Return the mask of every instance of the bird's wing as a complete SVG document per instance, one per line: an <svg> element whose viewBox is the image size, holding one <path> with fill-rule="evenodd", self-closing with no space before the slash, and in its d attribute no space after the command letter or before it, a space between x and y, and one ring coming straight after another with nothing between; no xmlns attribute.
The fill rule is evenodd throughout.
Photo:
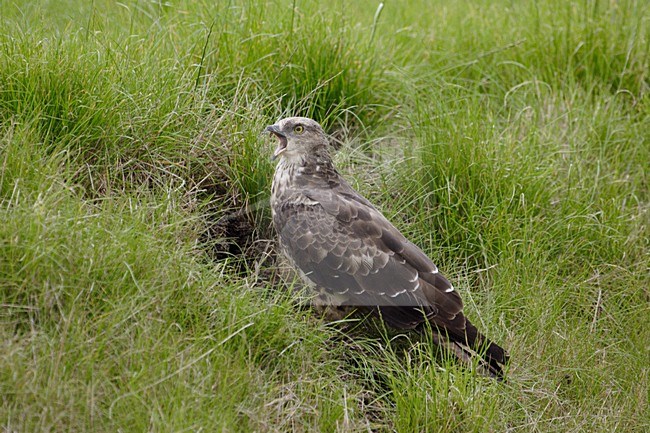
<svg viewBox="0 0 650 433"><path fill-rule="evenodd" d="M427 320L460 335L464 334L466 321L462 313L462 301L447 279L439 273L437 267L417 246L410 242L377 210L364 198L351 189L347 191L311 189L302 192L309 199L284 204L284 224L279 230L280 239L285 249L295 263L310 280L330 293L345 300L347 305L378 307L384 319L391 325L402 328L412 328Z"/></svg>

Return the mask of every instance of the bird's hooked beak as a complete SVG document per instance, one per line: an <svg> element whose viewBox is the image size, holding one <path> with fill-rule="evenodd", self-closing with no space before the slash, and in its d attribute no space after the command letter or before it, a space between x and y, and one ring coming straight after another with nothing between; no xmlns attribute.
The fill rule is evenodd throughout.
<svg viewBox="0 0 650 433"><path fill-rule="evenodd" d="M270 160L275 160L282 152L286 150L287 144L287 138L284 133L282 133L278 126L274 124L275 125L270 125L266 127L265 131L268 131L270 134L270 136L275 136L278 140L278 146L275 150Z"/></svg>

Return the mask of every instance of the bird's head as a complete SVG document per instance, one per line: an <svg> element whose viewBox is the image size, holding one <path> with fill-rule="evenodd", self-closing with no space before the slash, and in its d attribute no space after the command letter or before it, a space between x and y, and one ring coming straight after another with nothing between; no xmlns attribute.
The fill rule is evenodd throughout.
<svg viewBox="0 0 650 433"><path fill-rule="evenodd" d="M322 151L326 151L329 144L327 136L320 125L315 121L311 119L302 117L290 117L281 120L274 124L267 127L266 129L270 134L278 139L278 145L274 152L272 159L275 159L280 156L287 158L301 158Z"/></svg>

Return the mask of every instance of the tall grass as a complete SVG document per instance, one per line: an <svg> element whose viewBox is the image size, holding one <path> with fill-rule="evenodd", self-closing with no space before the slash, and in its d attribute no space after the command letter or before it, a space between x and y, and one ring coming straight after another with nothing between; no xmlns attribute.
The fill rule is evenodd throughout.
<svg viewBox="0 0 650 433"><path fill-rule="evenodd" d="M2 295L0 377L2 427L8 431L502 431L642 432L650 428L648 401L649 281L648 212L650 9L643 1L598 2L391 2L241 1L221 2L67 1L0 4L0 291ZM440 355L426 338L385 331L371 332L352 323L329 324L297 305L292 284L276 261L266 203L273 166L268 158L271 146L260 133L267 124L289 114L315 117L343 144L335 158L346 176L434 259L462 292L470 319L509 350L513 359L505 385L488 380Z"/></svg>

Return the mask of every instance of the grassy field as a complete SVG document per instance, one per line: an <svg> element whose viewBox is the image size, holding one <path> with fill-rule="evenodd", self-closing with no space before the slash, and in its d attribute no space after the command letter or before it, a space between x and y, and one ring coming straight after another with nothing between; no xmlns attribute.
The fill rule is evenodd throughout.
<svg viewBox="0 0 650 433"><path fill-rule="evenodd" d="M227 1L68 0L23 2L8 0L0 3L0 422L5 432L192 432L646 432L650 430L650 251L648 226L650 153L650 5L644 1L386 1L382 9L377 1ZM299 305L275 252L268 208L272 144L260 131L287 114L315 117L343 144L335 157L343 173L438 264L464 296L468 317L512 354L507 383L497 383L438 355L428 342L411 335L363 331L352 324L330 324Z"/></svg>

